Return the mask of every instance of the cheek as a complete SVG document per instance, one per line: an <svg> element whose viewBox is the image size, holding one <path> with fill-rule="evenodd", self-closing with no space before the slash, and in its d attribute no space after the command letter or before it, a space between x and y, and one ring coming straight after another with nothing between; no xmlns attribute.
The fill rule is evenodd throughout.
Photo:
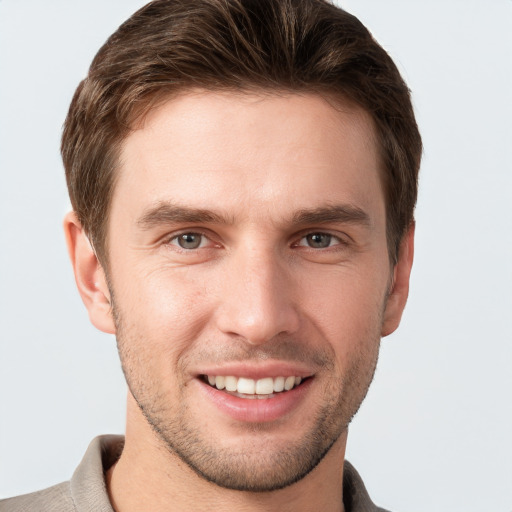
<svg viewBox="0 0 512 512"><path fill-rule="evenodd" d="M302 310L309 316L309 320L328 342L334 350L337 360L343 365L354 352L373 350L379 342L384 310L387 285L387 280L383 277L384 273L370 270L363 275L348 268L340 268L337 272L333 272L329 275L329 279L311 279L309 289L311 293L304 294L301 306ZM318 286L317 282L323 282L322 286Z"/></svg>
<svg viewBox="0 0 512 512"><path fill-rule="evenodd" d="M125 323L123 330L133 338L134 343L148 347L154 352L166 357L170 354L179 354L190 347L207 322L210 309L207 291L202 276L195 275L191 268L168 269L164 268L147 272L134 267L131 273L130 283L116 283L115 290L116 306Z"/></svg>
<svg viewBox="0 0 512 512"><path fill-rule="evenodd" d="M177 392L186 380L183 365L187 354L197 341L208 317L205 304L203 287L183 275L178 276L170 272L156 272L138 275L132 272L132 278L129 284L115 286L115 304L117 316L117 339L122 366L131 392L139 402L149 404L156 400L168 401L168 396L173 390Z"/></svg>

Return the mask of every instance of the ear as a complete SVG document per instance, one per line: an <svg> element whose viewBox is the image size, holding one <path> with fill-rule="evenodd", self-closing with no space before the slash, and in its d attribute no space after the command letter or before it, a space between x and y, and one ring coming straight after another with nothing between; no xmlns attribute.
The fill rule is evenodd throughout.
<svg viewBox="0 0 512 512"><path fill-rule="evenodd" d="M387 302L384 314L384 319L381 333L382 337L386 336L394 332L398 328L403 311L405 307L409 291L409 281L413 262L414 250L414 237L415 225L413 223L404 237L400 245L399 251L398 260L394 268L392 286L388 296Z"/></svg>
<svg viewBox="0 0 512 512"><path fill-rule="evenodd" d="M100 330L106 333L115 334L115 326L112 313L110 293L108 287L105 273L75 213L70 211L64 218L64 230L69 254L73 268L77 287L83 301L88 311L91 323Z"/></svg>

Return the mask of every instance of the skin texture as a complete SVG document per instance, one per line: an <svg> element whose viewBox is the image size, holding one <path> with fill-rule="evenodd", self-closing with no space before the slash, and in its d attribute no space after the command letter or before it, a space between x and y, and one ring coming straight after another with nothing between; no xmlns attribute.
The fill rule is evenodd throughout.
<svg viewBox="0 0 512 512"><path fill-rule="evenodd" d="M348 104L332 103L316 95L241 94L194 91L173 99L155 109L125 141L112 205L108 238L110 271L107 279L73 213L66 218L65 227L77 283L94 325L106 332L115 333L129 389L126 449L108 477L110 494L117 511L167 510L170 499L173 510L342 510L342 469L348 424L364 398L375 369L381 337L395 330L406 302L413 249L413 229L405 236L397 265L391 269L386 244L385 204L372 121L366 113ZM284 373L308 377L307 384L283 413L258 415L258 420L231 416L210 397L201 374L275 376ZM180 236L187 233L188 248L180 247Z"/></svg>

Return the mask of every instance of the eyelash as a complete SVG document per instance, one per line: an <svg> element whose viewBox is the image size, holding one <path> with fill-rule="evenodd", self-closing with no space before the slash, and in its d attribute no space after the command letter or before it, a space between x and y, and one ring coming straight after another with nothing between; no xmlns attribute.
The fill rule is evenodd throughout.
<svg viewBox="0 0 512 512"><path fill-rule="evenodd" d="M200 249L205 249L201 246L205 240L212 240L206 233L199 231L184 231L174 235L166 240L165 243L167 245L172 245L182 252L191 252ZM196 248L186 248L180 246L178 240L185 235L193 235L201 237L200 246ZM172 243L175 241L177 243Z"/></svg>
<svg viewBox="0 0 512 512"><path fill-rule="evenodd" d="M349 243L341 237L328 232L320 231L308 231L310 232L303 233L298 240L292 244L292 247L302 247L313 250L326 250L338 246L345 246ZM212 241L208 234L200 231L183 231L177 234L175 234L166 240L164 244L174 246L178 250L184 252L191 252L200 249L204 249L207 247L201 247L206 239ZM300 243L308 237L316 236L325 236L329 237L329 245L325 247L313 247L307 244ZM191 235L200 236L201 240L198 247L187 248L180 246L178 240L185 235ZM334 240L335 244L331 244Z"/></svg>
<svg viewBox="0 0 512 512"><path fill-rule="evenodd" d="M302 235L298 242L294 243L293 246L297 246L304 247L314 250L319 250L324 249L326 250L338 246L347 245L347 242L340 237L331 233L327 232L319 231L312 231ZM329 245L325 247L313 247L310 245L300 243L309 237L313 237L314 236L324 236L329 237ZM334 240L335 243L331 245Z"/></svg>

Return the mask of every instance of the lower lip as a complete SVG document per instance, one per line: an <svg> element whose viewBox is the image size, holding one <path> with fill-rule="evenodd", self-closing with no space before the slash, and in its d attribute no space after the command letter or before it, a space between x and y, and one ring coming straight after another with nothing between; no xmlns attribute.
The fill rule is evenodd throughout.
<svg viewBox="0 0 512 512"><path fill-rule="evenodd" d="M198 379L198 382L202 391L207 397L221 411L237 421L257 423L271 422L279 419L289 414L300 405L309 389L313 379L309 378L300 385L292 390L275 394L273 397L265 399L244 399L219 390Z"/></svg>

